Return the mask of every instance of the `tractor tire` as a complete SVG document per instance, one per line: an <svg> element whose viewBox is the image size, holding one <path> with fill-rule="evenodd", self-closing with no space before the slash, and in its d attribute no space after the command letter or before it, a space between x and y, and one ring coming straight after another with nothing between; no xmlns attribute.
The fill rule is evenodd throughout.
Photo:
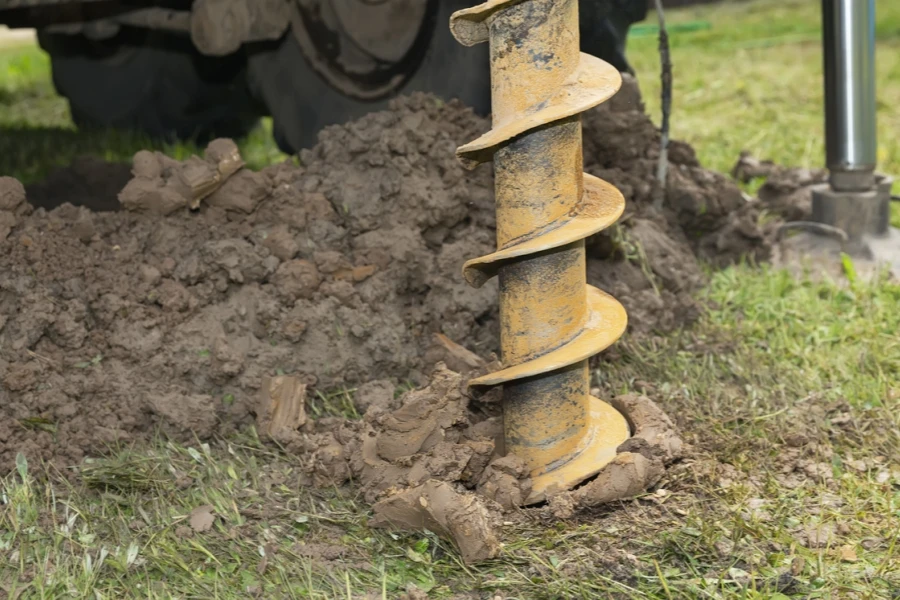
<svg viewBox="0 0 900 600"><path fill-rule="evenodd" d="M272 116L274 137L282 151L291 154L315 144L318 132L325 126L347 122L369 112L386 108L390 98L368 101L349 97L328 83L314 70L305 56L295 35L289 30L278 43L259 48L248 56L248 77L251 90ZM446 100L458 98L482 116L490 112L489 52L487 43L466 48L454 39L449 28L450 15L457 10L476 4L471 0L441 0L431 39L424 57L415 74L391 96L418 91L428 92ZM647 17L648 0L581 0L580 25L583 51L605 60L623 72L634 73L625 56L625 43L630 25Z"/></svg>
<svg viewBox="0 0 900 600"><path fill-rule="evenodd" d="M159 33L124 29L112 39L96 42L83 36L39 33L39 44L50 56L53 82L57 92L68 100L72 119L79 128L109 128L134 131L167 141L192 140L203 143L215 137L242 137L254 129L264 111L253 99L246 85L246 59L241 53L222 58L203 57L188 40Z"/></svg>
<svg viewBox="0 0 900 600"><path fill-rule="evenodd" d="M249 87L268 110L273 119L273 133L281 151L292 154L316 144L318 131L327 126L344 123L370 112L385 109L392 97L417 91L428 92L446 100L458 99L483 116L490 112L490 81L488 49L486 43L468 48L457 42L449 30L450 15L455 11L473 4L470 0L441 0L433 32L424 56L414 75L390 97L369 101L352 98L333 87L309 65L294 34L289 30L279 42L248 56Z"/></svg>
<svg viewBox="0 0 900 600"><path fill-rule="evenodd" d="M579 18L581 45L582 51L602 59L624 73L635 74L626 56L626 45L628 33L632 24L642 21L647 17L649 0L581 0Z"/></svg>

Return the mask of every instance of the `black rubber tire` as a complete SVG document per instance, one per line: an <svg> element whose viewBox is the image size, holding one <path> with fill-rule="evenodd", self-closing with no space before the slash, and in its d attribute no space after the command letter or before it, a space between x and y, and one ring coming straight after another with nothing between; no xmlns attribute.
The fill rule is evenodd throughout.
<svg viewBox="0 0 900 600"><path fill-rule="evenodd" d="M290 30L278 43L258 47L248 56L248 73L250 89L273 117L274 138L283 152L292 153L315 144L318 132L325 126L349 121L369 112L386 108L389 99L371 102L350 98L333 88L310 67ZM442 0L433 37L424 60L414 76L396 94L407 94L414 91L426 91L445 99L458 98L483 116L490 112L490 83L488 49L487 43L465 48L453 38L448 25L453 11L473 5L472 0ZM583 50L605 60L624 72L633 72L625 57L625 42L630 24L645 19L648 0L581 0L581 33Z"/></svg>
<svg viewBox="0 0 900 600"><path fill-rule="evenodd" d="M111 128L141 132L155 138L171 140L195 140L202 143L216 137L240 137L250 132L257 124L264 109L254 101L246 85L246 58L242 53L222 58L203 57L192 45L189 40L159 33L123 29L115 38L101 42L93 42L82 36L39 33L40 46L50 55L53 81L56 91L68 100L73 120L77 126L87 128Z"/></svg>
<svg viewBox="0 0 900 600"><path fill-rule="evenodd" d="M386 108L390 98L370 102L351 98L332 87L309 66L294 35L289 31L278 43L256 48L248 57L248 75L250 88L272 115L275 139L282 151L290 154L314 145L319 131L325 126L347 122L370 112ZM490 111L490 83L488 49L486 43L467 48L455 40L449 30L450 15L456 10L473 5L472 0L442 0L434 32L426 54L416 72L395 95L408 94L415 91L429 92L447 100L457 98L484 116Z"/></svg>
<svg viewBox="0 0 900 600"><path fill-rule="evenodd" d="M634 72L626 57L626 43L629 30L632 24L642 21L647 17L649 0L580 0L580 31L582 51L602 59L614 66L619 70L634 75Z"/></svg>

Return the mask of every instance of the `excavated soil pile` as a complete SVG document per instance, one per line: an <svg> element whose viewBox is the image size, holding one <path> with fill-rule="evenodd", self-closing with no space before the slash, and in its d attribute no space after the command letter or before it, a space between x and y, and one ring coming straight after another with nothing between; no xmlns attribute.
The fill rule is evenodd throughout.
<svg viewBox="0 0 900 600"><path fill-rule="evenodd" d="M391 109L322 132L319 145L301 156L302 166L284 163L257 173L234 165L221 172L233 147L226 141L213 142L205 157L179 163L150 151L136 154L132 179L119 195L123 210L102 213L68 203L49 211L28 205L21 184L5 177L0 184L0 473L11 469L16 452L68 466L107 444L149 437L156 430L180 440L205 439L251 422L264 376L284 372L321 391L387 379L425 384L436 361L455 358L432 338L437 331L484 357L496 349L496 284L470 289L459 274L463 261L493 249L492 175L488 166L468 173L457 162L454 149L490 127L463 106L418 95L397 100ZM689 147L674 143L667 194L670 210L662 216L650 210L659 135L643 111L636 85L631 80L615 99L585 116L586 170L619 185L629 202L622 225L590 241L589 280L617 296L629 310L632 332L638 334L686 323L696 311L688 293L703 282L694 254L715 251L728 258L760 245L764 236L751 224L734 221L747 204L738 188L723 176L701 169ZM516 465L500 465L497 471L513 478ZM482 461L486 448L472 450Z"/></svg>

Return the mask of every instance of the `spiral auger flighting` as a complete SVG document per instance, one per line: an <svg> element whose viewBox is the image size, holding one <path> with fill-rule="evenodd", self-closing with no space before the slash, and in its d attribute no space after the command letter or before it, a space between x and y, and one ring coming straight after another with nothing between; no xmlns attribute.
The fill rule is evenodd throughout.
<svg viewBox="0 0 900 600"><path fill-rule="evenodd" d="M616 456L616 448L630 436L627 420L607 403L590 395L588 358L614 343L626 329L627 317L622 306L610 296L586 283L585 238L612 225L622 214L625 200L615 186L582 172L582 135L580 113L611 98L622 84L618 70L603 61L579 52L578 0L490 0L478 6L456 12L450 21L454 37L465 45L490 42L493 127L489 132L456 150L461 161L470 169L483 162L494 162L498 251L465 263L465 279L477 288L495 275L499 276L502 369L469 382L474 386L503 385L505 449L523 459L532 473L533 490L526 503L534 503L594 476Z"/></svg>

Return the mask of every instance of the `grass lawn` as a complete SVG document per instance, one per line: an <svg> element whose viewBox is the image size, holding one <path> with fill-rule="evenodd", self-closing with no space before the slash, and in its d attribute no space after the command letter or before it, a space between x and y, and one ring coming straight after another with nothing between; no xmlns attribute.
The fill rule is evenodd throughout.
<svg viewBox="0 0 900 600"><path fill-rule="evenodd" d="M183 448L161 440L152 448L123 448L85 465L74 476L25 462L0 482L0 598L398 598L411 584L440 599L466 590L507 599L598 598L854 598L900 598L900 286L886 282L838 284L798 280L781 271L740 265L715 274L703 295L710 308L693 329L638 345L626 339L618 343L618 358L596 371L599 386L610 392L644 389L677 418L693 450L688 461L672 469L657 491L566 523L506 525L502 557L477 568L463 566L452 546L430 534L393 534L368 528L366 504L343 490L310 490L298 485L296 460L260 445L253 435ZM742 148L786 164L818 165L823 161L817 2L760 0L669 12L670 23L709 20L711 29L673 34L676 83L674 134L695 144L703 163L728 171ZM122 160L149 143L135 136L76 133L70 125L64 103L52 94L46 58L34 48L0 49L0 172L32 180L84 150ZM888 133L900 130L900 109L891 100L900 96L900 4L879 0L880 168L900 174L900 146ZM651 111L658 112L655 38L634 38L629 46ZM262 132L241 144L246 155L259 165L278 156ZM209 530L197 533L189 527L191 512L205 505L219 517ZM176 155L192 151L188 145L164 149Z"/></svg>

